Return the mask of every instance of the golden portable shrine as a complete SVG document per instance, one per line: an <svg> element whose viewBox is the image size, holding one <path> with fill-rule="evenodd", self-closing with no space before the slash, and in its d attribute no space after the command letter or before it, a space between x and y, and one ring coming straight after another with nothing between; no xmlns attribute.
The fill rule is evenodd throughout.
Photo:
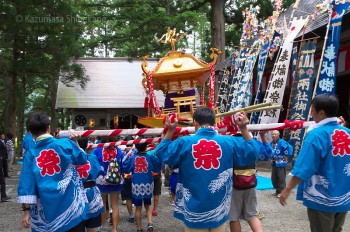
<svg viewBox="0 0 350 232"><path fill-rule="evenodd" d="M169 27L167 33L162 36L158 41L165 44L171 44L172 50L167 53L167 55L160 59L155 68L150 72L147 67L146 55L142 64L143 78L142 83L146 93L145 106L148 110L148 117L139 119L137 123L150 127L163 127L163 120L166 114L175 112L179 120L179 125L187 125L191 124L194 111L200 105L204 105L204 89L207 79L210 78L209 85L209 95L208 106L214 108L214 97L215 65L218 59L218 55L221 51L214 48L211 49L212 52L210 56L212 62L208 63L196 58L192 55L186 53L175 49L175 43L185 35L176 33L176 29L171 30ZM161 90L165 96L165 100L164 107L160 108L154 93L155 90ZM202 86L202 90L199 97L196 93L196 86ZM200 98L199 105L197 104L197 98Z"/></svg>

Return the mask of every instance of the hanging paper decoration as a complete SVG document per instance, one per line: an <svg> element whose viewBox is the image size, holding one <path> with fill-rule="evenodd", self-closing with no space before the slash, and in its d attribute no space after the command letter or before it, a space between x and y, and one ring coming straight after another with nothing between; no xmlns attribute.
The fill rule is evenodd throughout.
<svg viewBox="0 0 350 232"><path fill-rule="evenodd" d="M245 19L243 23L242 34L240 41L240 45L243 46L247 46L248 39L249 40L254 38L258 35L259 31L259 22L257 18L257 13L258 15L260 11L260 7L259 6L253 7L251 4L250 7L245 9L242 13Z"/></svg>
<svg viewBox="0 0 350 232"><path fill-rule="evenodd" d="M281 45L282 41L282 34L281 34L276 31L275 30L273 37L271 41L271 44L269 50L269 55L268 55L271 61L273 59L274 55L278 50Z"/></svg>
<svg viewBox="0 0 350 232"><path fill-rule="evenodd" d="M208 84L209 88L209 98L208 107L212 109L214 108L214 103L215 81L215 64L209 63L210 71L211 69L211 74L210 79Z"/></svg>
<svg viewBox="0 0 350 232"><path fill-rule="evenodd" d="M297 76L296 74L295 79L293 82L291 100L291 104L289 107L290 111L289 112L288 119L292 121L299 120L307 120L309 109L311 104L313 88L314 84L315 77L314 72L314 54L316 50L316 41L312 40L307 42L302 46L299 58ZM286 136L287 140L294 148L294 155L297 155L301 147L304 135L305 129L301 129L293 131L289 131Z"/></svg>
<svg viewBox="0 0 350 232"><path fill-rule="evenodd" d="M317 84L316 95L327 93L334 95L335 94L336 78L336 68L340 37L342 19L344 15L349 9L350 5L350 1L341 0L337 0L332 3L333 8L333 12L331 16L331 20L330 22L328 36L323 56L321 59L321 65L318 82Z"/></svg>
<svg viewBox="0 0 350 232"><path fill-rule="evenodd" d="M205 85L203 85L201 86L200 99L200 105L204 105L205 99Z"/></svg>
<svg viewBox="0 0 350 232"><path fill-rule="evenodd" d="M161 113L161 111L159 107L158 102L154 93L154 91L152 79L152 72L150 71L146 77L147 83L148 83L149 95L149 100L148 98L149 104L149 108L147 109L153 109L156 111L154 112L157 117L160 117Z"/></svg>
<svg viewBox="0 0 350 232"><path fill-rule="evenodd" d="M311 20L315 20L316 19L318 15L323 14L328 12L329 14L332 10L331 5L332 0L325 0L321 3L316 5L316 9L315 12L310 15Z"/></svg>

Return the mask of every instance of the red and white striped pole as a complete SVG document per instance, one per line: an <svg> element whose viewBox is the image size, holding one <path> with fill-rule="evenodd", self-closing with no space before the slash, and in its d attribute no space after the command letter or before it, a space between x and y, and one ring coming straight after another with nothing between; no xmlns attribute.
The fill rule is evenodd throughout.
<svg viewBox="0 0 350 232"><path fill-rule="evenodd" d="M126 141L111 142L107 143L92 144L88 144L87 149L90 149L104 147L113 147L121 145L129 145L145 143L152 143L159 142L161 141L161 137L154 137L156 138L138 139Z"/></svg>
<svg viewBox="0 0 350 232"><path fill-rule="evenodd" d="M136 136L134 135L141 136L159 136L163 134L164 128L143 128L139 129L125 129L103 130L88 130L82 131L70 130L66 130L58 131L57 136L59 138L63 138L68 137L73 133L80 136L80 137L109 136L129 136L127 135ZM186 135L195 133L195 127L177 127L174 134Z"/></svg>

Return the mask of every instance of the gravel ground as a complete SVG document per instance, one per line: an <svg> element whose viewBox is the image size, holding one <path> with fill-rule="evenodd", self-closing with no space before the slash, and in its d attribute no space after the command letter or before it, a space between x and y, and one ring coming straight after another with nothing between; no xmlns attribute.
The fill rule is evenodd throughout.
<svg viewBox="0 0 350 232"><path fill-rule="evenodd" d="M258 191L259 203L259 208L263 217L262 222L265 231L270 232L293 232L295 231L306 232L310 231L305 207L303 206L301 202L295 200L295 191L293 191L288 201L288 205L284 207L280 205L277 198L272 196L273 190L268 190L266 191ZM10 174L12 178L6 178L7 188L7 192L12 198L10 202L0 203L0 232L15 232L30 231L22 229L20 224L22 213L20 210L20 205L15 202L17 191L18 178L21 167L22 166L16 165L14 167L15 171ZM154 218L155 232L178 232L183 231L183 226L182 222L173 218L173 206L169 205L169 196L167 188L163 186L162 190L162 194L160 197L159 216ZM129 232L136 231L136 225L127 222L127 208L120 203L120 221L118 227L118 232ZM271 176L267 165L259 165L259 175L267 177ZM350 232L350 217L348 213L343 232ZM242 231L250 231L248 224L243 221L242 224ZM145 229L147 223L145 213L143 210L142 223ZM226 231L229 231L228 222Z"/></svg>

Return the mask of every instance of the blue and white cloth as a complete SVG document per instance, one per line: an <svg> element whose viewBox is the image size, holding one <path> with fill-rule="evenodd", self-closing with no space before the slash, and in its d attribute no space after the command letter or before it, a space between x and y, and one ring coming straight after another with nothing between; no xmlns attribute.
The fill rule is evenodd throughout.
<svg viewBox="0 0 350 232"><path fill-rule="evenodd" d="M27 132L24 137L23 140L22 145L23 151L22 156L24 157L27 151L29 151L29 149L34 147L35 145L35 140L32 135L28 132Z"/></svg>
<svg viewBox="0 0 350 232"><path fill-rule="evenodd" d="M154 156L152 152L144 153L140 153L136 151L134 155L130 156L125 160L123 164L123 168L124 172L128 173L132 172L132 178L131 176L132 186L132 195L134 199L152 198L153 194L153 188L154 188L152 172L160 172L162 167L161 163L158 157Z"/></svg>
<svg viewBox="0 0 350 232"><path fill-rule="evenodd" d="M76 165L79 175L82 180L83 184L90 182L90 181L95 182L96 179L100 174L102 170L97 158L94 154L90 154L89 153L87 162L83 165ZM104 207L101 195L99 188L95 185L95 186L87 188L85 188L87 197L89 204L89 210L87 214L87 218L93 218L99 215L104 211Z"/></svg>
<svg viewBox="0 0 350 232"><path fill-rule="evenodd" d="M285 159L286 156L293 156L293 148L289 143L282 139L279 139L275 145L272 141L270 144L272 148L272 153L270 153L270 158L272 158L275 163L274 165L277 167L286 167L288 162L288 159Z"/></svg>
<svg viewBox="0 0 350 232"><path fill-rule="evenodd" d="M192 136L185 136L172 141L164 138L155 150L155 154L165 163L170 166L179 166L179 172L176 193L176 199L174 213L175 218L183 221L185 225L191 228L217 228L227 221L229 213L230 207L232 187L233 165L238 166L245 166L253 163L257 160L259 153L259 145L253 140L244 141L243 138L219 135L216 131L210 128L201 128Z"/></svg>
<svg viewBox="0 0 350 232"><path fill-rule="evenodd" d="M31 232L45 232L49 231L56 232L62 232L67 231L86 219L86 214L89 209L87 197L75 165L82 165L86 163L87 159L87 154L80 149L74 141L67 139L56 139L47 134L38 137L34 148L27 151L24 160L19 182L17 203L22 203L31 204L31 209L30 213L31 219Z"/></svg>
<svg viewBox="0 0 350 232"><path fill-rule="evenodd" d="M324 120L315 125L313 130L309 131L305 138L302 148L295 163L291 173L303 181L298 187L298 199L303 200L303 205L309 208L320 211L334 213L350 211L350 146L350 130L338 124L335 118L331 119L327 118L327 123L323 123ZM302 199L300 194L302 189Z"/></svg>

